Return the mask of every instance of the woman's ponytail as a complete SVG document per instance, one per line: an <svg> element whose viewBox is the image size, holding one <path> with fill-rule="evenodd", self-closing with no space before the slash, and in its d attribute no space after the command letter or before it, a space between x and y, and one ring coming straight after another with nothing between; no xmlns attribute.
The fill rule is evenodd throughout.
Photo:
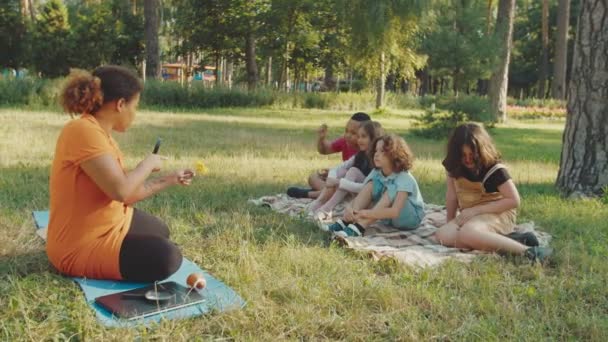
<svg viewBox="0 0 608 342"><path fill-rule="evenodd" d="M86 71L73 68L65 83L61 96L61 104L66 112L72 114L95 114L101 107L103 103L103 93L101 85L101 80L90 73Z"/></svg>

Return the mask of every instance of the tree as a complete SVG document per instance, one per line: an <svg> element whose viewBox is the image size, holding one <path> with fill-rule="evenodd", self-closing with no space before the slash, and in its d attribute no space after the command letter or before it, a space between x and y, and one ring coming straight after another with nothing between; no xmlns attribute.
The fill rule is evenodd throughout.
<svg viewBox="0 0 608 342"><path fill-rule="evenodd" d="M146 61L146 77L155 78L160 78L160 59L159 36L159 27L160 23L158 14L159 8L158 0L144 0L144 15L145 19L144 26Z"/></svg>
<svg viewBox="0 0 608 342"><path fill-rule="evenodd" d="M27 32L25 22L26 16L22 13L23 9L20 5L19 0L0 0L1 5L0 10L0 26L3 30L0 30L0 51L3 51L0 55L0 66L17 68L23 65L26 47L24 42Z"/></svg>
<svg viewBox="0 0 608 342"><path fill-rule="evenodd" d="M560 165L556 185L565 195L576 197L583 196L598 195L605 191L608 184L608 103L606 99L608 92L608 74L605 69L608 64L608 31L604 25L608 20L608 7L605 0L582 0L575 41L572 69L572 73L578 76L571 79L568 90L568 99L566 127L563 136L563 142Z"/></svg>
<svg viewBox="0 0 608 342"><path fill-rule="evenodd" d="M512 45L513 26L515 6L515 0L499 0L495 33L502 44L499 53L499 60L498 65L493 74L490 80L489 95L491 107L494 116L497 121L506 121L506 117L507 113L506 109L507 103L508 79L510 56Z"/></svg>
<svg viewBox="0 0 608 342"><path fill-rule="evenodd" d="M542 31L541 40L541 48L540 71L539 84L538 89L537 98L544 99L546 96L546 86L548 78L549 66L549 4L548 0L542 0L542 6L541 25Z"/></svg>
<svg viewBox="0 0 608 342"><path fill-rule="evenodd" d="M73 63L71 66L86 69L93 69L102 64L106 64L112 62L112 57L116 49L116 39L118 35L116 31L118 22L111 10L111 3L103 3L101 4L79 4L74 7L71 18L71 41L77 48L77 56L72 57Z"/></svg>
<svg viewBox="0 0 608 342"><path fill-rule="evenodd" d="M358 0L356 1L343 1L343 14L346 22L350 27L350 53L357 66L361 68L369 78L376 79L376 108L382 107L384 103L384 91L387 72L392 69L399 70L404 77L413 77L415 69L422 67L426 61L425 57L416 53L417 44L418 22L423 11L424 1L408 0L378 0L374 1Z"/></svg>
<svg viewBox="0 0 608 342"><path fill-rule="evenodd" d="M568 32L570 17L570 0L559 0L558 10L557 27L556 48L553 71L554 69L554 77L552 85L552 97L558 99L565 99L566 91L566 78L568 54Z"/></svg>
<svg viewBox="0 0 608 342"><path fill-rule="evenodd" d="M33 63L37 70L47 77L55 77L67 74L74 58L72 54L75 51L70 40L70 28L67 10L62 1L58 0L50 0L44 4L36 21L33 36Z"/></svg>
<svg viewBox="0 0 608 342"><path fill-rule="evenodd" d="M480 79L486 79L490 77L495 60L495 52L499 48L497 39L492 35L479 33L487 30L487 19L483 17L487 12L487 4L485 0L474 0L470 1L453 1L437 2L437 7L431 11L429 23L425 25L428 31L423 37L422 46L422 51L428 55L428 66L430 74L436 78L451 77L454 91L457 95L459 90L466 90L472 81Z"/></svg>

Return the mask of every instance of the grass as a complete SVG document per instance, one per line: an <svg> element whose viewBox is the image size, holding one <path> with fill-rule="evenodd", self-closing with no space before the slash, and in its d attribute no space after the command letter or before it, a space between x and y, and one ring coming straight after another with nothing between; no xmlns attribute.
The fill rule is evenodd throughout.
<svg viewBox="0 0 608 342"><path fill-rule="evenodd" d="M30 210L48 208L48 174L56 138L69 117L55 113L0 109L0 227L0 340L124 340L143 339L174 340L207 339L265 340L307 340L330 339L365 340L603 340L608 333L608 293L606 289L608 212L600 200L572 202L560 198L553 185L558 169L563 121L514 121L491 130L523 197L520 221L533 220L554 236L553 246L559 251L552 265L545 268L514 260L483 256L468 264L450 262L437 268L418 270L390 262L376 262L329 244L326 237L311 224L246 204L249 198L280 192L292 184L303 184L310 170L336 164L338 156L319 156L314 149L315 130L321 122L329 123L331 136L340 134L349 113L315 110L231 109L181 112L142 111L128 134L115 134L131 167L151 151L157 136L164 138L160 153L169 156L165 169L194 165L197 160L204 160L212 173L197 179L190 188L175 188L136 205L167 220L184 254L235 289L249 302L243 310L180 321L167 321L147 329L107 329L99 325L76 284L57 274L47 262L43 244L34 233ZM444 203L444 175L440 165L446 143L417 138L407 132L412 122L411 113L385 114L378 118L389 130L405 136L418 156L414 171L427 203Z"/></svg>

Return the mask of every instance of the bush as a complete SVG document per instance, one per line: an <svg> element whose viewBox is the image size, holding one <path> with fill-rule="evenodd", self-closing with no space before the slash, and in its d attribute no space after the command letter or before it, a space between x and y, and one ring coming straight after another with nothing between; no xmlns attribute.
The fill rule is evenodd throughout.
<svg viewBox="0 0 608 342"><path fill-rule="evenodd" d="M417 118L412 131L414 134L421 137L440 140L441 139L447 138L454 128L463 123L469 121L467 114L461 111L437 111L427 110L424 115Z"/></svg>
<svg viewBox="0 0 608 342"><path fill-rule="evenodd" d="M557 99L546 99L528 98L524 99L508 98L507 102L509 106L532 107L538 107L554 109L562 109L566 107L566 101Z"/></svg>
<svg viewBox="0 0 608 342"><path fill-rule="evenodd" d="M7 106L21 106L23 105L31 107L58 107L58 99L59 93L63 79L53 79L55 80L31 78L19 79L10 78L8 79L0 79L0 105Z"/></svg>
<svg viewBox="0 0 608 342"><path fill-rule="evenodd" d="M419 102L423 108L430 108L434 102L437 110L444 110L454 112L464 112L470 120L480 122L489 123L494 121L491 111L489 100L487 98L478 96L461 96L457 97L449 96L437 96L430 95L419 98Z"/></svg>
<svg viewBox="0 0 608 342"><path fill-rule="evenodd" d="M324 109L328 108L330 102L328 97L327 94L315 93L305 93L303 97L304 97L304 108L315 108Z"/></svg>
<svg viewBox="0 0 608 342"><path fill-rule="evenodd" d="M176 82L147 81L145 85L141 105L155 107L200 108L227 107L254 107L274 104L275 98L272 92L264 89L262 89L250 92L246 90L235 87L231 89L222 87L210 88L206 88L201 84L195 83L188 87L182 86Z"/></svg>

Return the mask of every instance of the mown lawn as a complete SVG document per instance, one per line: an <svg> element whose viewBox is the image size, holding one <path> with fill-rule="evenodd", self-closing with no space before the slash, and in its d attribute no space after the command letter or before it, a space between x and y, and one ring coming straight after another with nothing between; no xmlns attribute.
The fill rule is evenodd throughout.
<svg viewBox="0 0 608 342"><path fill-rule="evenodd" d="M160 153L169 157L165 169L192 165L203 159L212 173L197 179L190 188L174 188L136 206L166 219L183 254L235 289L248 303L244 310L179 321L167 321L148 329L107 329L99 325L76 284L53 271L46 258L44 245L34 233L31 210L48 208L48 175L56 138L68 116L55 113L0 109L0 121L0 333L1 340L44 340L48 339L105 340L164 339L222 338L240 340L307 340L330 339L367 340L540 340L603 340L608 334L608 292L606 285L608 270L608 211L602 201L566 201L553 189L558 167L564 121L515 121L491 131L523 196L520 221L533 220L554 236L553 247L558 251L552 265L544 268L514 259L482 257L469 264L452 262L433 269L416 270L389 262L378 263L328 243L328 238L311 224L247 205L247 199L284 191L288 185L303 184L309 171L338 163L339 156L319 156L314 149L317 125L326 121L333 135L340 135L349 113L314 110L228 109L183 113L142 111L129 133L116 136L131 167L151 151L157 136L164 138ZM403 135L417 155L414 172L427 203L444 203L444 176L440 163L446 143L416 138L407 132L412 123L410 114L376 117L388 130Z"/></svg>

